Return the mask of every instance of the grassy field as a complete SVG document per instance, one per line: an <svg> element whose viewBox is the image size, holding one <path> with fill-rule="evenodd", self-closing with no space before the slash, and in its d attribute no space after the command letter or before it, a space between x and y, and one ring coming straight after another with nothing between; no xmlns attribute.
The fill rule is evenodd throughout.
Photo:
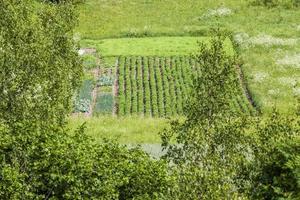
<svg viewBox="0 0 300 200"><path fill-rule="evenodd" d="M108 1L92 0L87 0L85 4L80 6L80 23L76 31L82 47L95 47L110 66L115 66L115 56L170 56L189 55L197 50L197 41L206 41L211 35L210 29L218 27L232 32L235 37L235 41L241 45L240 54L243 61L242 67L248 87L254 100L264 113L270 111L274 105L282 112L289 114L294 111L295 96L300 95L300 87L298 83L300 79L300 9L286 9L281 7L273 8L250 6L248 1L225 0L205 1L183 0L112 0ZM156 131L151 131L144 135L143 129L152 130L152 122L159 119L144 120L126 117L115 122L115 118L107 117L88 119L88 132L97 138L101 136L118 133L122 135L122 142L157 142L150 134ZM73 119L73 125L81 121L78 119ZM143 128L133 126L138 123ZM143 136L137 137L139 131ZM157 129L161 128L159 123Z"/></svg>
<svg viewBox="0 0 300 200"><path fill-rule="evenodd" d="M196 52L198 48L198 42L209 44L210 37L191 37L187 36L185 37L157 37L135 38L119 38L113 39L91 40L81 40L81 46L85 47L89 47L96 48L100 53L102 57L132 56L178 56L182 55L187 56ZM227 49L228 53L233 53L232 45L229 39L225 44Z"/></svg>
<svg viewBox="0 0 300 200"><path fill-rule="evenodd" d="M130 54L134 55L161 54L165 55L174 53L179 54L185 54L196 49L196 38L201 36L208 37L210 28L218 26L233 32L239 42L244 44L241 53L245 63L243 67L250 90L256 102L264 112L268 112L275 105L283 112L289 113L294 110L295 95L299 94L300 88L293 84L300 75L299 65L300 43L300 10L294 9L257 7L249 5L248 1L222 0L211 1L173 0L156 1L128 0L118 1L114 0L108 1L88 0L86 4L81 7L80 24L77 30L82 39L82 43L95 45L103 55ZM139 39L120 39L100 40L93 39L128 37L169 36L175 36L175 42L166 40L165 37ZM151 41L160 48L148 49L145 41ZM284 59L293 57L294 63L282 64ZM188 37L178 38L179 36L196 36L192 40ZM188 41L188 46L184 40Z"/></svg>
<svg viewBox="0 0 300 200"><path fill-rule="evenodd" d="M103 57L124 56L137 56L141 55L146 56L153 56L158 55L162 56L181 55L188 55L195 52L198 46L197 43L199 41L204 42L209 40L209 37L153 37L147 38L120 38L114 39L92 40L81 40L81 46L85 47L91 47L95 48L100 52Z"/></svg>
<svg viewBox="0 0 300 200"><path fill-rule="evenodd" d="M94 117L90 118L80 117L71 117L69 127L71 130L75 130L78 126L86 122L87 130L86 128L86 133L91 136L96 140L100 142L104 138L108 138L119 141L121 143L127 144L148 143L161 143L159 132L168 127L167 123L168 121L167 119L131 117L122 117L118 118L109 116L105 116L101 117Z"/></svg>
<svg viewBox="0 0 300 200"><path fill-rule="evenodd" d="M280 9L269 9L262 7L250 7L248 1L244 0L240 1L232 0L197 1L191 0L166 0L162 1L156 0L113 0L107 1L91 0L87 0L85 5L82 5L80 11L80 24L77 31L83 39L96 39L135 36L188 35L207 35L210 28L218 24L231 30L241 32L245 32L252 35L264 33L280 37L292 37L298 34L297 29L300 13L296 9L292 10Z"/></svg>

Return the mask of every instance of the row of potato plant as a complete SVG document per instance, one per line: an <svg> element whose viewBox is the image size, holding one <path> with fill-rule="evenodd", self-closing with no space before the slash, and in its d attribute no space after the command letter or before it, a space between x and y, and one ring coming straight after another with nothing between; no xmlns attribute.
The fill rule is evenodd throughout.
<svg viewBox="0 0 300 200"><path fill-rule="evenodd" d="M199 74L199 67L195 60L190 57L181 56L167 57L149 57L133 56L131 57L120 57L117 68L117 77L118 88L117 97L117 114L121 116L128 115L135 115L151 117L161 117L179 115L183 115L184 106L194 78ZM255 110L249 102L241 86L240 91L240 95L233 97L232 104L233 111L246 114L254 114Z"/></svg>

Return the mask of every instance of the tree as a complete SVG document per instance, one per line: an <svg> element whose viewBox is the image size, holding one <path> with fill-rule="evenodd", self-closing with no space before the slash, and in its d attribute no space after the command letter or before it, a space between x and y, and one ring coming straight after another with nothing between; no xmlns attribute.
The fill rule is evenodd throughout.
<svg viewBox="0 0 300 200"><path fill-rule="evenodd" d="M188 102L185 108L186 120L182 123L176 121L172 122L170 129L165 131L162 135L163 145L167 150L166 159L175 164L174 168L178 171L179 187L179 191L175 192L175 196L179 199L226 199L243 198L243 194L239 193L239 188L236 183L244 184L238 177L240 164L245 162L244 148L247 146L248 137L244 137L246 128L246 121L242 118L235 118L230 106L233 97L237 94L238 82L236 71L234 66L236 62L235 57L227 54L224 45L226 37L218 35L211 40L211 45L200 44L200 51L195 57L200 66L200 74L194 79ZM171 143L175 140L176 144Z"/></svg>
<svg viewBox="0 0 300 200"><path fill-rule="evenodd" d="M213 38L211 47L201 45L198 61L201 65L199 77L195 78L189 98L189 105L185 106L186 119L182 121L172 121L170 128L162 133L163 147L168 151L164 158L170 162L173 169L177 174L177 185L173 191L173 199L276 199L280 198L299 199L299 173L300 169L299 160L300 153L299 148L300 126L299 115L284 116L275 111L269 116L248 116L238 115L230 110L231 97L236 93L236 75L234 69L234 58L226 56L223 45L224 37Z"/></svg>
<svg viewBox="0 0 300 200"><path fill-rule="evenodd" d="M249 171L247 176L249 180L252 180L252 184L249 191L249 196L253 199L300 199L300 140L300 118L296 115L285 116L280 114L275 110L271 116L258 119L253 125L252 132L251 131L252 137L253 161L251 164L251 171Z"/></svg>
<svg viewBox="0 0 300 200"><path fill-rule="evenodd" d="M59 5L36 3L32 0L0 0L0 7L1 16L0 21L0 82L0 94L1 98L0 103L0 118L1 122L11 127L17 126L21 123L35 124L39 123L52 125L57 124L63 124L65 117L70 111L72 107L72 100L74 92L80 83L82 75L82 68L80 60L78 57L77 48L72 38L73 29L77 22L76 12L74 5L70 3L58 4Z"/></svg>
<svg viewBox="0 0 300 200"><path fill-rule="evenodd" d="M107 141L97 144L90 138L84 134L84 125L73 133L65 127L65 119L72 107L72 100L74 92L79 85L82 74L82 66L77 52L77 48L72 38L73 28L77 21L76 11L72 1L62 1L56 4L30 0L0 0L0 99L0 199L159 199L165 198L173 178L169 176L167 164L163 161L154 160L139 148L129 149L116 143Z"/></svg>

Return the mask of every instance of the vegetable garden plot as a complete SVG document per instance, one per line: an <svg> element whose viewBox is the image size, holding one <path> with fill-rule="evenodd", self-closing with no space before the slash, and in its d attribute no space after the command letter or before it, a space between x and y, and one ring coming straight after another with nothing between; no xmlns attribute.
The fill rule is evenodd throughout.
<svg viewBox="0 0 300 200"><path fill-rule="evenodd" d="M84 80L81 88L80 89L75 101L75 106L74 111L77 112L81 112L85 113L89 112L91 101L92 103L92 92L94 88L94 81L91 79L87 80Z"/></svg>
<svg viewBox="0 0 300 200"><path fill-rule="evenodd" d="M117 75L118 90L116 99L117 107L117 114L121 116L128 115L138 115L154 117L163 117L183 114L184 103L187 102L187 95L194 76L198 73L196 61L189 57L142 57L136 56L134 57L122 57L118 58ZM247 114L254 114L255 110L244 94L243 88L239 87L240 95L233 97L232 105L232 109L237 112Z"/></svg>
<svg viewBox="0 0 300 200"><path fill-rule="evenodd" d="M94 110L94 114L109 114L111 115L113 111L113 107L114 101L113 94L111 93L100 93L97 95L96 104Z"/></svg>
<svg viewBox="0 0 300 200"><path fill-rule="evenodd" d="M97 58L96 56L91 54L86 54L88 55L83 55L82 58L83 62L83 66L87 69L92 69L96 67L97 65Z"/></svg>

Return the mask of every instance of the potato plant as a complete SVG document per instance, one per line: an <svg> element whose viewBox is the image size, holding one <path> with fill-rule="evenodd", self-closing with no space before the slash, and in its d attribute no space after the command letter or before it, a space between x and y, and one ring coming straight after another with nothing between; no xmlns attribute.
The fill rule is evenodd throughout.
<svg viewBox="0 0 300 200"><path fill-rule="evenodd" d="M143 79L144 93L144 97L145 111L144 109L145 116L151 116L151 105L150 88L150 77L148 64L148 58L144 58L143 61Z"/></svg>
<svg viewBox="0 0 300 200"><path fill-rule="evenodd" d="M188 99L187 97L190 93L195 78L199 76L203 71L201 71L200 65L194 58L185 56L177 57L138 57L133 56L120 59L118 80L119 88L118 98L119 115L137 115L157 117L165 117L178 115L182 115ZM254 115L256 114L255 110L247 98L242 87L242 83L236 83L236 94L231 97L230 107L233 112L238 113L242 113L246 115ZM237 77L235 80L238 81Z"/></svg>
<svg viewBox="0 0 300 200"><path fill-rule="evenodd" d="M125 90L124 88L125 84L124 80L125 74L124 76L125 71L124 66L124 61L125 61L123 57L122 57L120 58L119 59L118 70L119 74L117 74L118 76L118 87L119 85L118 94L118 114L121 116L125 115Z"/></svg>
<svg viewBox="0 0 300 200"><path fill-rule="evenodd" d="M151 110L151 114L154 118L155 117L159 116L158 107L158 97L157 84L155 72L154 67L154 61L153 57L150 57L148 60L149 70L150 78L150 82L149 86L150 91L151 105L152 109Z"/></svg>
<svg viewBox="0 0 300 200"><path fill-rule="evenodd" d="M159 116L164 116L165 114L164 94L163 82L162 81L162 75L159 66L159 58L155 58L154 66L155 76L156 81L157 85L156 90L157 88L157 94L158 99L157 100L158 106L158 110Z"/></svg>

